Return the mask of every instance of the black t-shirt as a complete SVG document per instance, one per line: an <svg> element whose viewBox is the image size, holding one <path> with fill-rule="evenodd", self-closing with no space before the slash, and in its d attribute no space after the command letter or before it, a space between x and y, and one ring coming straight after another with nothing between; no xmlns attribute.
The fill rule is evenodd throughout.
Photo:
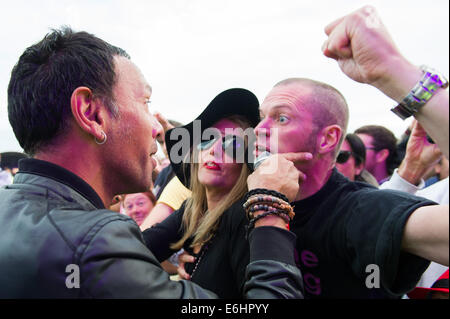
<svg viewBox="0 0 450 319"><path fill-rule="evenodd" d="M417 256L401 251L401 242L405 223L412 212L422 206L436 204L430 201L401 192L389 190L380 190L366 183L350 181L334 169L331 177L324 187L311 197L292 203L296 214L289 228L297 235L296 262L302 272L306 298L398 298L413 288L430 262Z"/></svg>
<svg viewBox="0 0 450 319"><path fill-rule="evenodd" d="M221 298L242 298L246 267L249 262L249 246L248 242L245 238L246 226L248 224L244 209L242 207L243 201L240 200L235 203L227 210L221 216L219 225L215 235L207 244L208 248L204 253L202 249L197 256L188 245L192 242L192 238L186 242L183 248L192 255L198 258L201 254L201 260L198 264L193 275L191 276L191 280L197 283L202 287L214 292ZM185 204L184 202L180 209L176 211L163 221L144 231L143 236L147 246L153 253L160 262L165 260L172 255L175 251L170 249L170 245L180 239L183 233L182 224L182 220ZM195 263L187 263L185 266L186 271L191 274L194 267Z"/></svg>

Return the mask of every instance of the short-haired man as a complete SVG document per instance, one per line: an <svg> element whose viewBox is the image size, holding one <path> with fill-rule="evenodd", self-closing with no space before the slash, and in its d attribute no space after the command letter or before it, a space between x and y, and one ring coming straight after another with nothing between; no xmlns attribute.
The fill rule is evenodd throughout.
<svg viewBox="0 0 450 319"><path fill-rule="evenodd" d="M395 169L400 163L397 152L397 140L394 134L388 129L379 125L366 125L355 130L355 133L360 137L364 144L366 149L366 160L365 167L376 179L380 185L389 179Z"/></svg>
<svg viewBox="0 0 450 319"><path fill-rule="evenodd" d="M344 98L333 88L321 82L300 78L286 80L279 83L269 92L260 107L262 119L255 130L258 137L257 152L270 151L268 139L276 132L278 152L308 152L313 154L313 159L295 166L307 176L301 184L296 199L292 204L296 214L289 227L297 236L297 264L303 273L306 297L341 298L398 298L414 287L431 260L439 260L448 264L448 210L432 202L400 192L380 190L364 183L351 182L338 172L334 166L337 153L345 135L348 118L348 110ZM259 168L249 178L249 187L271 188L258 180L264 173L258 173ZM271 164L270 157L260 167ZM423 218L435 221L424 224Z"/></svg>
<svg viewBox="0 0 450 319"><path fill-rule="evenodd" d="M22 160L13 184L0 191L0 234L0 298L207 298L216 296L189 281L171 281L154 256L145 246L139 227L131 218L105 209L116 194L141 192L149 188L155 163L151 156L157 152L155 138L163 130L147 108L153 91L139 69L131 62L126 52L88 33L64 29L51 32L41 41L25 50L12 72L8 90L8 107L9 119L19 143L32 158ZM282 217L261 218L250 235L251 261L247 269L248 275L245 291L247 298L302 298L301 274L294 264L293 244L295 236L286 229ZM293 166L285 172L288 188L278 183L278 190L291 198L298 188L298 174Z"/></svg>
<svg viewBox="0 0 450 319"><path fill-rule="evenodd" d="M303 272L306 298L399 298L414 287L431 260L445 265L449 264L449 212L448 205L443 206L402 192L379 190L369 185L351 182L344 178L334 167L336 156L347 130L348 112L346 101L338 91L326 84L308 79L288 79L276 84L265 98L260 108L262 119L255 130L258 136L257 153L270 150L267 145L277 145L278 152L308 152L313 154L313 160L297 163L296 167L302 172L299 191L293 204L296 214L290 225L291 230L297 234L297 263ZM329 37L323 48L324 54L338 60L341 69L353 79L374 85L386 94L400 101L422 75L398 53L371 7L365 7L330 24L325 30ZM415 115L431 133L432 138L438 141L448 157L448 94L441 90ZM270 188L270 185L260 180L266 172L258 170L273 164L274 156L269 156L248 179L249 188ZM436 126L446 127L446 134L437 134ZM275 135L278 143L268 143Z"/></svg>

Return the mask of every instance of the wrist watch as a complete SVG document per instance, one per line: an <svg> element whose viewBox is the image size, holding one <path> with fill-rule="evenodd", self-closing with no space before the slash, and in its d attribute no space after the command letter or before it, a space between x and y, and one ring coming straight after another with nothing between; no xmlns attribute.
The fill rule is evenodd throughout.
<svg viewBox="0 0 450 319"><path fill-rule="evenodd" d="M438 89L446 89L449 85L448 81L442 74L435 70L429 67L423 65L420 67L423 72L422 78L418 82L404 99L395 107L390 110L404 120L418 112L420 108L428 102L428 101Z"/></svg>

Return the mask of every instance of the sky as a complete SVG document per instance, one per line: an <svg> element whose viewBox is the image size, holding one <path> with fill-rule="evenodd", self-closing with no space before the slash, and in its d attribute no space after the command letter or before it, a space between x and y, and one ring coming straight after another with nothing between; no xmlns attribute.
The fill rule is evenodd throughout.
<svg viewBox="0 0 450 319"><path fill-rule="evenodd" d="M252 90L261 102L274 84L283 79L291 77L305 77L331 84L344 94L350 109L349 132L368 124L384 125L399 137L409 123L400 119L389 110L397 103L370 86L354 82L341 72L336 62L323 56L321 47L326 38L324 27L330 22L367 4L375 7L401 52L415 65L426 64L449 76L449 0L420 1L416 0L318 0L314 1L294 0L119 0L71 0L9 1L0 0L0 151L22 151L12 132L7 115L7 88L11 71L20 56L27 47L39 41L53 28L67 25L78 31L86 31L126 50L152 87L153 91L151 107L168 118L187 123L194 119L218 93L233 87L240 87Z"/></svg>

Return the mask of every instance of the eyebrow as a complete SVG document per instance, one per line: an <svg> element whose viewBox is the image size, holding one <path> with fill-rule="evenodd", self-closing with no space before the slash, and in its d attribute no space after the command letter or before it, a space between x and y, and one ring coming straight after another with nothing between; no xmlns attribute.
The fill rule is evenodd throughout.
<svg viewBox="0 0 450 319"><path fill-rule="evenodd" d="M274 106L271 110L273 111L274 110L276 111L280 109L287 109L291 110L290 109L288 106L284 105L276 105L278 106Z"/></svg>
<svg viewBox="0 0 450 319"><path fill-rule="evenodd" d="M269 113L273 113L279 111L281 109L288 109L290 112L290 108L288 106L284 105L277 105L273 107L269 110ZM260 115L263 115L264 114L263 110L260 109Z"/></svg>

